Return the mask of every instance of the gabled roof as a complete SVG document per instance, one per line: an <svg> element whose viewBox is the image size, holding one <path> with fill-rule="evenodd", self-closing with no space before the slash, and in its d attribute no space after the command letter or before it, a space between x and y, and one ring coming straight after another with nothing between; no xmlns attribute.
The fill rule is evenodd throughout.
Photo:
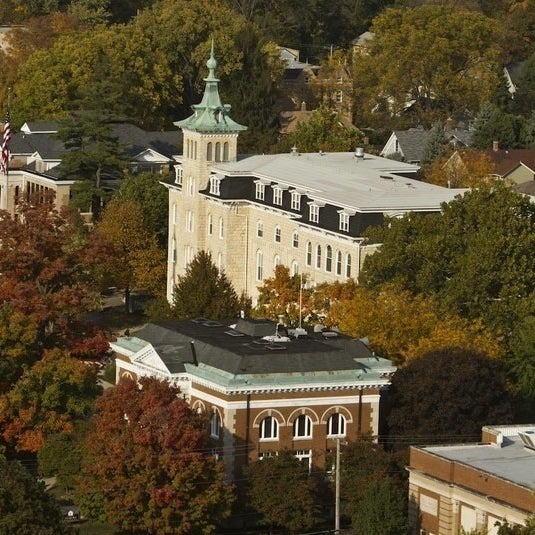
<svg viewBox="0 0 535 535"><path fill-rule="evenodd" d="M511 171L522 164L529 168L531 171L535 171L535 149L508 149L506 150L501 149L497 150L489 150L485 152L496 166L496 175L505 176Z"/></svg>
<svg viewBox="0 0 535 535"><path fill-rule="evenodd" d="M424 148L428 140L432 130L425 130L422 128L409 128L411 129L394 131L385 145L380 155L389 155L386 151L393 139L397 139L399 147L399 151L407 162L419 162L422 158ZM463 129L445 130L445 137L447 142L454 140L458 141L460 145L466 146L470 145L471 131Z"/></svg>

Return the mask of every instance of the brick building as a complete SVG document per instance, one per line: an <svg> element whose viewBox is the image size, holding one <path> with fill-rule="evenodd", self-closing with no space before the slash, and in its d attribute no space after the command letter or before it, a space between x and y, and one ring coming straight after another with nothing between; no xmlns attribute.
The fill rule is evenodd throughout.
<svg viewBox="0 0 535 535"><path fill-rule="evenodd" d="M535 425L523 426L487 426L483 428L481 443L437 446L411 447L409 465L409 511L413 525L417 527L416 533L423 535L457 535L463 528L467 533L473 530L487 530L488 535L495 535L499 531L496 522L506 521L510 524L524 524L526 517L535 512Z"/></svg>
<svg viewBox="0 0 535 535"><path fill-rule="evenodd" d="M380 391L387 386L395 369L388 360L375 357L363 343L331 331L319 330L307 334L304 329L286 330L267 320L239 320L233 325L198 318L190 320L147 325L133 336L120 338L111 345L116 357L117 382L123 377L153 376L179 386L185 398L192 407L207 416L214 452L225 461L229 478L239 477L243 465L288 449L311 467L330 467L329 455L336 446L336 439L354 440L363 435L378 435Z"/></svg>

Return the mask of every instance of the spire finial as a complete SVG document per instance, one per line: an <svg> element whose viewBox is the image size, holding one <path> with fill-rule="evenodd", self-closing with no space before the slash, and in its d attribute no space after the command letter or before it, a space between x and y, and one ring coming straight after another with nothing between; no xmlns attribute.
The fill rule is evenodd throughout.
<svg viewBox="0 0 535 535"><path fill-rule="evenodd" d="M212 38L211 49L210 58L208 59L207 64L206 64L210 72L208 77L214 78L215 76L215 69L217 65L217 62L214 55L214 42Z"/></svg>

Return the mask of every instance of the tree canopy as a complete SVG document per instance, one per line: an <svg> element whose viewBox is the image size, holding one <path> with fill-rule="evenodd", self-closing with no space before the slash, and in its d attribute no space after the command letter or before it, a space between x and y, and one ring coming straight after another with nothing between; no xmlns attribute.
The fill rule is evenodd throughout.
<svg viewBox="0 0 535 535"><path fill-rule="evenodd" d="M383 228L370 231L369 236L370 241L383 244L379 251L365 259L362 281L369 287L377 287L385 282L398 282L406 289L415 294L434 295L443 309L449 313L472 319L481 318L486 326L498 334L509 336L513 325L532 310L535 293L535 271L532 267L535 244L535 208L528 198L501 184L492 184L466 193L442 207L442 214L423 216L412 214L401 219L389 221Z"/></svg>
<svg viewBox="0 0 535 535"><path fill-rule="evenodd" d="M512 396L509 390L501 362L470 351L459 349L434 351L411 362L397 371L392 380L387 396L388 407L387 416L389 439L397 446L420 443L477 441L481 435L481 427L492 422L506 424L515 420L512 405Z"/></svg>
<svg viewBox="0 0 535 535"><path fill-rule="evenodd" d="M0 458L0 533L34 534L45 535L65 535L70 532L63 523L58 504L50 494L46 492L43 484L36 481L34 477L16 461L8 461Z"/></svg>
<svg viewBox="0 0 535 535"><path fill-rule="evenodd" d="M308 466L299 461L291 451L283 451L276 456L263 459L252 464L246 469L248 499L253 507L262 515L270 526L286 528L290 533L295 533L310 529L317 519L318 485L317 481L309 475Z"/></svg>
<svg viewBox="0 0 535 535"><path fill-rule="evenodd" d="M204 317L215 320L236 317L240 310L240 300L231 283L223 272L220 272L208 253L201 249L189 264L184 275L178 277L173 293L172 314L181 319L186 319L198 317Z"/></svg>
<svg viewBox="0 0 535 535"><path fill-rule="evenodd" d="M89 416L92 412L95 400L102 390L96 379L96 369L57 350L52 350L44 354L43 358L26 371L9 392L0 398L0 433L6 443L19 451L37 452L42 448L48 436L65 431L71 433L75 421Z"/></svg>
<svg viewBox="0 0 535 535"><path fill-rule="evenodd" d="M500 28L498 23L482 14L445 5L433 5L426 4L408 9L400 7L385 9L374 19L371 28L373 39L365 54L358 54L353 65L353 75L357 83L356 96L360 111L386 106L393 116L402 113L409 104L421 124L428 125L438 117L444 118L455 112L479 109L481 103L489 100L498 80L497 76L500 54L499 46Z"/></svg>
<svg viewBox="0 0 535 535"><path fill-rule="evenodd" d="M88 517L107 521L123 530L140 532L188 534L195 533L212 534L217 523L229 514L233 496L232 487L224 481L224 466L210 454L202 417L192 411L185 401L178 397L179 389L152 378L141 378L138 383L125 378L117 386L106 391L97 403L97 410L85 443L80 486L81 508Z"/></svg>

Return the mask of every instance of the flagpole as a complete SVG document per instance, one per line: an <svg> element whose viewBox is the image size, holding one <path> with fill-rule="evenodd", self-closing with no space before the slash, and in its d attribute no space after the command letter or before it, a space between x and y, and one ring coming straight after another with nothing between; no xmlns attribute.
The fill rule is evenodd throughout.
<svg viewBox="0 0 535 535"><path fill-rule="evenodd" d="M9 146L9 140L11 136L10 129L10 118L11 96L11 87L8 87L6 118L6 122L4 124L4 129L2 139L2 163L4 167L4 172L5 176L4 183L4 193L2 201L3 206L1 208L7 211L9 210L9 161L10 157Z"/></svg>

